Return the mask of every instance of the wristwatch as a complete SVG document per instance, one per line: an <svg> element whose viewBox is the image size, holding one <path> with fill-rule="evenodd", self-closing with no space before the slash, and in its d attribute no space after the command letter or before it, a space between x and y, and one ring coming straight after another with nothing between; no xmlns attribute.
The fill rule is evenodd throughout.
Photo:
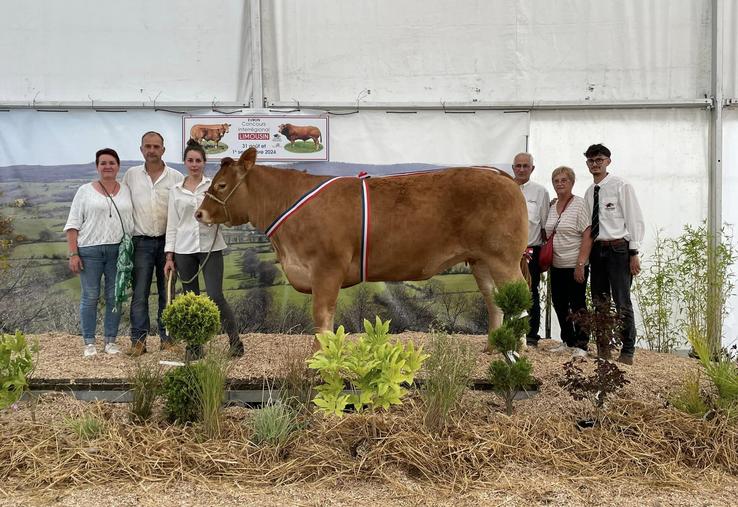
<svg viewBox="0 0 738 507"><path fill-rule="evenodd" d="M72 257L79 256L79 253L77 252L71 252L70 254L69 252L68 258L70 258L71 260Z"/></svg>
<svg viewBox="0 0 738 507"><path fill-rule="evenodd" d="M637 256L639 253L639 251L635 249L630 249L629 252L629 256Z"/></svg>

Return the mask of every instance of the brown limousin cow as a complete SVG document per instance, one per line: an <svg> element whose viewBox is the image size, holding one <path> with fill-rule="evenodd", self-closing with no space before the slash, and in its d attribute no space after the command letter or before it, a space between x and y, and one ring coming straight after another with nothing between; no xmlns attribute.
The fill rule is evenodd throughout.
<svg viewBox="0 0 738 507"><path fill-rule="evenodd" d="M190 138L201 144L204 141L212 141L217 145L224 135L224 134L229 132L230 124L225 123L223 124L210 125L200 124L192 125L190 133Z"/></svg>
<svg viewBox="0 0 738 507"><path fill-rule="evenodd" d="M460 262L468 261L488 307L491 330L501 324L501 313L493 306L492 295L495 284L524 279L521 269L521 256L527 245L527 210L523 195L511 177L500 171L467 167L446 169L436 172L367 179L371 210L367 281L398 281L427 279ZM362 214L361 179L345 178L333 182L284 222L270 238L289 283L298 291L313 294L313 318L318 331L332 330L339 289L360 283ZM236 161L226 157L213 179L207 196L194 216L203 223L222 223L231 226L249 222L261 232L302 196L330 177L307 174L299 171L256 165L256 149L250 148Z"/></svg>
<svg viewBox="0 0 738 507"><path fill-rule="evenodd" d="M322 135L320 129L314 126L297 126L290 124L283 124L278 127L278 131L288 139L292 144L296 140L305 140L312 139L315 145L315 150L318 149L322 140Z"/></svg>

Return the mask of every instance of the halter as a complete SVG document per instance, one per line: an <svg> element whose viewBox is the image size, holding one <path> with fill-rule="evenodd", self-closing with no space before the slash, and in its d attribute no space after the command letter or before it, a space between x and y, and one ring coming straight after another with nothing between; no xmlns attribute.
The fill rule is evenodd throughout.
<svg viewBox="0 0 738 507"><path fill-rule="evenodd" d="M228 223L232 223L231 216L227 206L227 202L233 194L238 188L245 179L246 173L243 174L238 180L231 191L229 193L223 200L221 200L209 192L205 192L205 196L210 198L222 205L226 215Z"/></svg>

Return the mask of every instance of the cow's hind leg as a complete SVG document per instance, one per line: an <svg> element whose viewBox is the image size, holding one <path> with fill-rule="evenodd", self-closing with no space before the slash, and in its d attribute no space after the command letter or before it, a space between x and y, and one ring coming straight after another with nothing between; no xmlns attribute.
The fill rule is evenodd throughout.
<svg viewBox="0 0 738 507"><path fill-rule="evenodd" d="M320 333L324 331L333 331L334 322L334 318L339 291L343 281L343 277L334 270L327 270L313 273L312 278L313 308L313 315L316 332ZM316 337L312 343L313 353L320 349L320 344Z"/></svg>
<svg viewBox="0 0 738 507"><path fill-rule="evenodd" d="M488 333L501 326L502 321L502 313L494 303L493 296L495 288L495 284L490 271L484 263L479 260L470 262L471 269L479 289L482 295L488 310ZM484 349L484 353L490 353L489 342L487 342Z"/></svg>

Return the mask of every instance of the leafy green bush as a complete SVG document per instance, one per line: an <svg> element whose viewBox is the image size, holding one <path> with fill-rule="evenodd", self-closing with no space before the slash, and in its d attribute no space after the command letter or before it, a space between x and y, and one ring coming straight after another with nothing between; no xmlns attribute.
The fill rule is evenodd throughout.
<svg viewBox="0 0 738 507"><path fill-rule="evenodd" d="M289 437L298 427L297 421L295 415L289 407L281 403L271 403L253 412L253 417L251 421L252 433L251 439L257 445L268 444L276 446L280 445L286 442Z"/></svg>
<svg viewBox="0 0 738 507"><path fill-rule="evenodd" d="M192 364L173 368L166 373L163 381L162 392L165 399L165 409L170 422L186 423L199 421L201 417L197 399L197 370L201 366L198 364Z"/></svg>
<svg viewBox="0 0 738 507"><path fill-rule="evenodd" d="M318 394L313 401L323 412L342 416L345 408L349 405L353 405L357 411L362 411L366 405L373 411L378 407L386 409L395 404L401 404L401 399L406 393L402 383L411 383L423 362L428 356L422 353L422 347L416 351L411 341L405 346L398 342L393 345L389 343L389 321L383 323L377 316L374 327L368 320L364 321L365 332L356 342L347 342L343 326L339 327L336 332L325 332L317 335L321 348L308 362L309 367L318 371L324 383L316 387ZM343 394L345 381L350 382L352 393Z"/></svg>
<svg viewBox="0 0 738 507"><path fill-rule="evenodd" d="M446 426L450 414L459 403L470 382L470 378L476 362L474 354L467 344L451 337L445 333L434 333L430 340L428 350L429 356L424 365L427 376L423 384L422 395L425 401L426 409L424 416L424 424L432 431L438 431Z"/></svg>
<svg viewBox="0 0 738 507"><path fill-rule="evenodd" d="M535 383L532 374L532 366L528 359L520 356L521 339L529 329L528 316L521 316L531 305L531 296L527 285L523 280L506 284L499 287L495 295L495 303L504 313L502 326L489 334L489 343L491 348L502 354L504 360L497 360L491 363L488 372L488 378L493 387L505 401L507 414L512 415L514 397L517 393L530 387Z"/></svg>
<svg viewBox="0 0 738 507"><path fill-rule="evenodd" d="M220 331L220 313L215 303L208 297L204 295L197 295L191 292L187 292L175 298L173 302L165 309L162 315L163 322L168 332L175 340L183 341L190 346L203 345Z"/></svg>
<svg viewBox="0 0 738 507"><path fill-rule="evenodd" d="M28 377L34 368L33 354L37 351L37 345L29 346L23 333L16 331L15 335L7 334L0 335L0 409L6 408L19 400L28 386Z"/></svg>

